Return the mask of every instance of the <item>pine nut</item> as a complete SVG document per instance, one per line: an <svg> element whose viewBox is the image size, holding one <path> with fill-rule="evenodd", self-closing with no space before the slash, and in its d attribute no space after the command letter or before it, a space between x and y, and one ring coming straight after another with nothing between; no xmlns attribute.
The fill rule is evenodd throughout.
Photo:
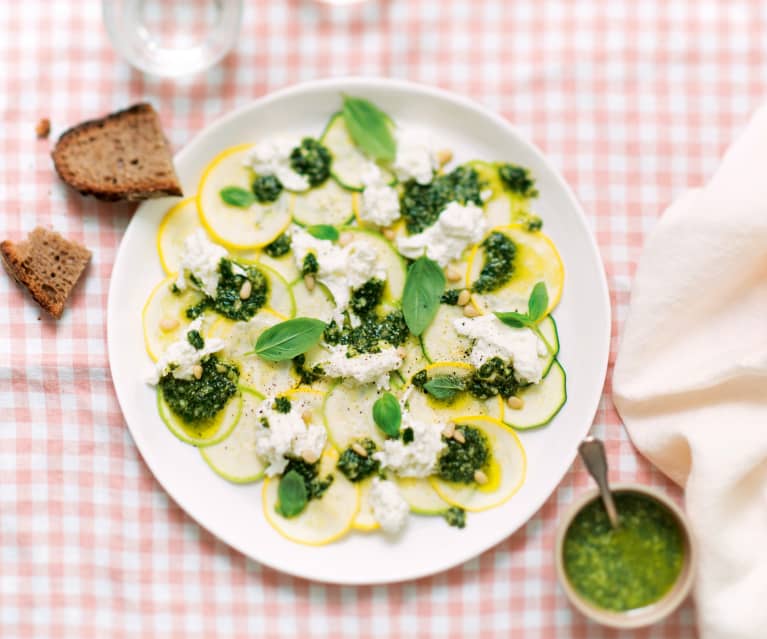
<svg viewBox="0 0 767 639"><path fill-rule="evenodd" d="M314 290L316 283L315 277L310 274L308 274L304 276L304 283L307 289L307 290L312 291Z"/></svg>
<svg viewBox="0 0 767 639"><path fill-rule="evenodd" d="M445 438L450 439L454 437L455 432L455 424L452 422L448 422L442 430L442 434Z"/></svg>
<svg viewBox="0 0 767 639"><path fill-rule="evenodd" d="M473 318L481 315L480 311L476 307L468 304L463 307L463 315L469 318Z"/></svg>
<svg viewBox="0 0 767 639"><path fill-rule="evenodd" d="M457 306L465 307L469 302L471 298L470 292L466 289L462 290L457 299Z"/></svg>
<svg viewBox="0 0 767 639"><path fill-rule="evenodd" d="M198 364L193 367L192 371L193 375L197 380L201 379L203 373L203 369L201 365Z"/></svg>
<svg viewBox="0 0 767 639"><path fill-rule="evenodd" d="M407 355L407 349L403 346L401 346L397 348L397 354L398 354L400 358L404 359Z"/></svg>
<svg viewBox="0 0 767 639"><path fill-rule="evenodd" d="M524 406L524 400L517 396L511 396L507 398L507 402L508 407L515 410L521 410Z"/></svg>
<svg viewBox="0 0 767 639"><path fill-rule="evenodd" d="M244 300L248 299L251 295L252 291L252 284L250 280L245 280L242 285L241 290L240 288L239 295L240 299Z"/></svg>
<svg viewBox="0 0 767 639"><path fill-rule="evenodd" d="M169 332L174 330L179 327L179 322L177 319L169 318L162 318L159 324L160 329L164 332Z"/></svg>
<svg viewBox="0 0 767 639"><path fill-rule="evenodd" d="M394 240L396 234L393 228L384 228L382 232L382 233L386 239L390 241Z"/></svg>
<svg viewBox="0 0 767 639"><path fill-rule="evenodd" d="M446 276L448 281L453 282L457 282L462 279L462 275L459 270L452 266L448 266L446 270Z"/></svg>
<svg viewBox="0 0 767 639"><path fill-rule="evenodd" d="M308 449L302 452L301 456L304 461L309 464L313 464L318 461L319 457L315 451Z"/></svg>
<svg viewBox="0 0 767 639"><path fill-rule="evenodd" d="M465 437L462 431L456 429L453 435L453 439L460 443L460 444L464 444L465 442Z"/></svg>
<svg viewBox="0 0 767 639"><path fill-rule="evenodd" d="M442 149L436 153L436 158L441 167L443 166L452 160L453 156L453 152L448 149Z"/></svg>
<svg viewBox="0 0 767 639"><path fill-rule="evenodd" d="M369 456L365 448L360 445L360 444L356 442L351 445L351 450L361 457L366 458Z"/></svg>
<svg viewBox="0 0 767 639"><path fill-rule="evenodd" d="M309 424L312 420L312 413L307 410L302 413L301 417L303 421L307 424Z"/></svg>
<svg viewBox="0 0 767 639"><path fill-rule="evenodd" d="M474 479L477 484L482 485L487 484L489 480L487 476L484 472L480 470L476 470L474 474Z"/></svg>
<svg viewBox="0 0 767 639"><path fill-rule="evenodd" d="M340 234L338 242L340 246L344 247L350 244L354 239L351 233L344 232Z"/></svg>

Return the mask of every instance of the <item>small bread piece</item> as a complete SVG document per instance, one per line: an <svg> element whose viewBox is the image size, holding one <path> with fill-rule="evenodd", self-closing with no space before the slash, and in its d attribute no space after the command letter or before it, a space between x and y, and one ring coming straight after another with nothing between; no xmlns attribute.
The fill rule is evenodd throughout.
<svg viewBox="0 0 767 639"><path fill-rule="evenodd" d="M39 305L57 319L61 317L65 303L90 260L91 252L80 244L67 240L55 231L37 227L29 235L26 240L16 243L6 240L0 243L0 255L7 272L28 290Z"/></svg>
<svg viewBox="0 0 767 639"><path fill-rule="evenodd" d="M83 122L62 134L52 152L53 161L57 172L63 180L83 195L92 195L99 199L110 201L125 200L135 201L164 196L182 196L182 191L173 165L171 152L162 130L158 115L150 104L141 103L99 119Z"/></svg>

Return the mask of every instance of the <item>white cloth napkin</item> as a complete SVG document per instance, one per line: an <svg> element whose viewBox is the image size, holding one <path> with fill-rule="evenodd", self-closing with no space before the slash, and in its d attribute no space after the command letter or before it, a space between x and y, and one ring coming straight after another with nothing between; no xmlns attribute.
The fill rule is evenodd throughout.
<svg viewBox="0 0 767 639"><path fill-rule="evenodd" d="M630 310L614 372L614 402L636 447L674 481L685 487L685 505L701 550L695 591L701 639L767 639L767 105L757 113L727 154L708 186L687 193L667 209L648 240L636 274Z"/></svg>

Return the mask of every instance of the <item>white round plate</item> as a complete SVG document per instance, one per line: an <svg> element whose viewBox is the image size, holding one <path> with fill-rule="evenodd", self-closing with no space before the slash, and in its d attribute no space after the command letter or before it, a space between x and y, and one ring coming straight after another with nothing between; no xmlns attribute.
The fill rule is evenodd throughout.
<svg viewBox="0 0 767 639"><path fill-rule="evenodd" d="M143 346L141 310L151 290L163 276L155 244L156 230L171 200L153 200L139 206L122 240L112 275L108 305L108 349L117 396L133 439L153 474L175 501L203 527L246 555L275 569L308 579L343 584L369 584L402 581L437 573L470 559L511 535L541 507L572 463L579 442L590 427L599 403L607 366L610 330L610 306L603 266L582 211L568 186L539 150L501 118L463 97L419 85L380 79L333 79L299 85L264 97L225 116L197 135L174 159L186 195L194 195L202 170L218 152L228 147L279 133L319 135L329 116L340 107L342 93L362 96L376 103L401 126L429 130L441 147L453 149L458 162L476 159L511 161L531 168L540 192L533 209L544 219L544 228L557 244L567 269L564 293L555 314L562 344L560 358L567 372L568 402L550 425L539 430L519 433L528 456L528 478L519 493L503 506L484 513L469 513L465 530L448 527L442 518L412 517L404 533L394 541L376 533L352 533L340 541L324 547L307 547L285 540L263 519L260 483L246 486L230 484L210 471L196 449L177 441L157 416L154 390L143 382L151 364Z"/></svg>

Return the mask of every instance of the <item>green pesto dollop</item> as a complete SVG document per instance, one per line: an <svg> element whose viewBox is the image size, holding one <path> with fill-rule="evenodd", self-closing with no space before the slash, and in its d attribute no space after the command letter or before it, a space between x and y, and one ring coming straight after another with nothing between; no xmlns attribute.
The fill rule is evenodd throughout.
<svg viewBox="0 0 767 639"><path fill-rule="evenodd" d="M249 321L266 303L269 291L268 281L262 272L254 266L237 263L225 258L219 264L219 281L214 298L207 296L199 302L186 310L187 317L193 319L201 315L205 310L210 309L229 319L237 321ZM246 279L251 282L251 293L247 299L241 299L239 294ZM195 276L190 276L193 282ZM199 283L195 284L200 288Z"/></svg>
<svg viewBox="0 0 767 639"><path fill-rule="evenodd" d="M301 385L311 385L316 381L323 377L325 373L321 365L317 364L310 368L306 368L306 358L304 354L300 354L292 359L292 367L299 379Z"/></svg>
<svg viewBox="0 0 767 639"><path fill-rule="evenodd" d="M488 399L499 395L505 399L515 394L520 387L512 364L505 361L498 357L493 357L485 362L469 376L465 384L466 391L478 399Z"/></svg>
<svg viewBox="0 0 767 639"><path fill-rule="evenodd" d="M327 148L315 139L307 137L302 140L300 145L294 148L291 153L290 160L291 168L308 179L310 186L314 187L323 183L330 176L330 168L332 157Z"/></svg>
<svg viewBox="0 0 767 639"><path fill-rule="evenodd" d="M462 508L453 506L444 511L443 516L448 524L449 525L461 529L465 528L466 522L466 511Z"/></svg>
<svg viewBox="0 0 767 639"><path fill-rule="evenodd" d="M267 203L276 201L279 197L283 189L283 185L277 177L272 175L257 176L253 183L252 188L254 194L257 201L261 203Z"/></svg>
<svg viewBox="0 0 767 639"><path fill-rule="evenodd" d="M276 258L281 257L289 252L291 248L291 237L286 233L282 233L274 240L269 244L264 247L264 252L271 257Z"/></svg>
<svg viewBox="0 0 767 639"><path fill-rule="evenodd" d="M289 398L284 396L277 396L274 401L274 408L276 412L284 414L290 413L291 409L291 402Z"/></svg>
<svg viewBox="0 0 767 639"><path fill-rule="evenodd" d="M453 306L457 305L460 294L462 289L454 288L445 291L442 295L440 299L440 303Z"/></svg>
<svg viewBox="0 0 767 639"><path fill-rule="evenodd" d="M307 253L303 260L302 264L301 273L304 276L317 274L319 270L319 266L317 258L314 253Z"/></svg>
<svg viewBox="0 0 767 639"><path fill-rule="evenodd" d="M407 231L411 234L419 233L435 223L448 203L456 201L462 204L473 203L481 207L482 201L480 194L482 186L478 173L471 167L459 166L449 174L438 176L429 184L423 185L411 180L406 183L401 198L401 212L406 224Z"/></svg>
<svg viewBox="0 0 767 639"><path fill-rule="evenodd" d="M535 180L531 175L529 170L520 166L508 163L498 166L498 175L504 187L514 193L527 198L532 198L537 197L538 192L535 186Z"/></svg>
<svg viewBox="0 0 767 639"><path fill-rule="evenodd" d="M323 479L319 475L319 461L311 464L301 459L291 458L288 463L283 473L283 477L292 471L296 471L304 480L308 500L321 498L333 482L334 478L332 474L328 474Z"/></svg>
<svg viewBox="0 0 767 639"><path fill-rule="evenodd" d="M363 456L358 453L351 447L344 450L337 463L337 467L351 482L359 482L377 472L380 467L380 462L372 457L377 448L375 442L367 437L356 442L360 446L366 451L367 455Z"/></svg>
<svg viewBox="0 0 767 639"><path fill-rule="evenodd" d="M379 304L381 300L385 286L385 281L376 278L372 278L353 291L350 298L349 306L350 310L360 317L365 316L372 312Z"/></svg>
<svg viewBox="0 0 767 639"><path fill-rule="evenodd" d="M367 314L358 326L352 327L347 317L340 327L334 319L328 326L324 332L324 341L331 345L347 345L349 356L354 356L364 353L376 353L381 352L383 346L388 345L394 347L400 346L407 340L409 333L402 311L396 310L380 318L375 312Z"/></svg>
<svg viewBox="0 0 767 639"><path fill-rule="evenodd" d="M585 598L607 610L624 611L644 607L657 601L667 593L676 581L682 569L685 553L683 535L673 514L664 506L652 498L635 493L625 492L614 495L620 523L617 529L612 528L601 500L595 499L579 512L567 530L563 550L564 567L568 579L575 590Z"/></svg>
<svg viewBox="0 0 767 639"><path fill-rule="evenodd" d="M236 366L221 361L214 355L210 355L201 361L202 373L200 379L176 379L170 371L159 380L159 387L165 401L171 410L186 423L195 424L214 418L225 406L229 400L237 391L239 372Z"/></svg>
<svg viewBox="0 0 767 639"><path fill-rule="evenodd" d="M491 459L491 451L489 442L486 435L479 429L468 425L457 425L455 430L462 433L465 441L462 443L453 438L445 439L446 447L438 458L437 469L437 476L446 481L468 484L474 483L475 472L479 470L486 471Z"/></svg>
<svg viewBox="0 0 767 639"><path fill-rule="evenodd" d="M186 333L187 340L196 350L200 350L204 348L205 343L203 338L199 331L195 330L192 330Z"/></svg>
<svg viewBox="0 0 767 639"><path fill-rule="evenodd" d="M483 266L477 279L472 286L472 290L479 293L486 293L496 290L504 285L512 277L514 270L514 260L516 253L516 247L513 241L503 233L494 231L480 245L484 252Z"/></svg>

